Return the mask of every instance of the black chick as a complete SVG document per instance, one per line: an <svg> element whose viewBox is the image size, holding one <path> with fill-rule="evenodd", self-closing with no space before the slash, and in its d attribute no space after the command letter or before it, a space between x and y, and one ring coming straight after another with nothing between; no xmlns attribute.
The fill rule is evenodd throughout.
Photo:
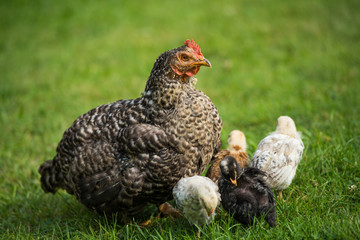
<svg viewBox="0 0 360 240"><path fill-rule="evenodd" d="M270 188L266 184L264 180L265 173L259 169L250 167L245 169L241 167L233 157L227 156L220 162L221 175L218 183L220 191L222 205L224 209L232 214L236 220L243 224L248 225L253 224L254 218L265 214L265 219L272 228L276 225L276 217L275 202L273 194Z"/></svg>

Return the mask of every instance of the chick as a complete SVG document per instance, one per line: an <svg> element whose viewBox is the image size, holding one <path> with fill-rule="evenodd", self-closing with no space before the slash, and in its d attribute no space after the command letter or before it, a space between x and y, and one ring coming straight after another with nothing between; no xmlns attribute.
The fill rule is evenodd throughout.
<svg viewBox="0 0 360 240"><path fill-rule="evenodd" d="M187 219L191 223L196 225L201 226L208 223L214 219L216 207L220 204L220 194L218 191L218 186L212 181L209 178L201 176L191 176L193 177L184 178L180 179L173 189L173 196L175 200L176 205ZM198 235L200 235L200 231L199 229Z"/></svg>
<svg viewBox="0 0 360 240"><path fill-rule="evenodd" d="M293 119L287 116L280 116L277 121L278 121L276 131L263 139L259 144L254 154L251 166L259 169L267 173L267 177L266 181L270 188L275 190L279 190L279 199L283 199L282 190L286 189L291 183L295 175L299 163L302 157L304 146L299 133L296 129Z"/></svg>
<svg viewBox="0 0 360 240"><path fill-rule="evenodd" d="M214 156L211 162L211 165L207 172L206 176L215 182L217 182L219 178L220 174L220 166L219 168L220 163L226 156L230 156L234 157L241 167L244 168L250 166L250 159L246 151L247 146L245 137L244 133L238 130L234 130L229 134L228 141L228 148L221 151Z"/></svg>
<svg viewBox="0 0 360 240"><path fill-rule="evenodd" d="M272 228L276 225L276 217L275 202L273 194L270 188L266 184L264 180L265 173L258 169L250 167L246 169L242 168L233 157L228 156L220 163L221 175L218 183L221 195L221 202L224 209L230 212L236 220L245 225L249 225L253 223L255 217L265 215L265 219Z"/></svg>

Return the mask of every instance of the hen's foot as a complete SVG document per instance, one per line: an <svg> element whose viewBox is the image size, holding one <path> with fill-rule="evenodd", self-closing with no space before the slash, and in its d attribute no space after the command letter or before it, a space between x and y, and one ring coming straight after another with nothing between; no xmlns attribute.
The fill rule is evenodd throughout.
<svg viewBox="0 0 360 240"><path fill-rule="evenodd" d="M169 203L165 202L165 203L158 205L159 214L155 217L147 220L139 224L139 226L144 228L152 226L152 224L155 223L151 220L157 220L164 217L178 218L183 217L181 213L171 205Z"/></svg>

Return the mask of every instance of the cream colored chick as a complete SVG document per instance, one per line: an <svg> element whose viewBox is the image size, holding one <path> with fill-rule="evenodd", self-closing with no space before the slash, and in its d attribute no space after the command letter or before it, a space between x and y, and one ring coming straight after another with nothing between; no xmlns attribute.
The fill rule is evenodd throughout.
<svg viewBox="0 0 360 240"><path fill-rule="evenodd" d="M181 211L183 215L187 218L189 222L196 225L201 226L208 223L214 219L216 207L220 204L220 194L217 185L207 177L199 176L191 176L193 177L184 178L180 179L176 185L173 189L173 195L176 205ZM199 229L198 236L200 233Z"/></svg>
<svg viewBox="0 0 360 240"><path fill-rule="evenodd" d="M239 165L243 168L247 168L250 164L250 160L246 150L247 147L246 140L244 133L238 130L234 130L229 134L228 141L228 148L221 151L214 156L211 162L211 165L207 172L206 176L215 182L217 182L220 176L220 166L219 168L220 163L226 156L230 156L234 157Z"/></svg>
<svg viewBox="0 0 360 240"><path fill-rule="evenodd" d="M296 131L296 127L294 122L289 116L279 116L276 131L263 139L259 144L254 154L251 166L259 169L267 173L267 177L266 181L270 188L279 191L279 198L282 199L282 190L286 189L291 183L295 175L299 163L302 157L304 146L300 136L300 133Z"/></svg>

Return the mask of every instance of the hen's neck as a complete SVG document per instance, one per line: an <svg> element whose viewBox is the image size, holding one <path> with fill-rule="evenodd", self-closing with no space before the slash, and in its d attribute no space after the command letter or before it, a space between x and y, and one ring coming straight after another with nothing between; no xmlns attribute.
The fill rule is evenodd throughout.
<svg viewBox="0 0 360 240"><path fill-rule="evenodd" d="M179 98L185 94L190 92L194 90L194 85L196 82L196 77L190 77L186 79L181 79L174 76L169 72L165 73L159 75L152 74L149 78L145 90L142 94L143 96L148 99L162 108L171 108L175 106L175 105L179 103Z"/></svg>

